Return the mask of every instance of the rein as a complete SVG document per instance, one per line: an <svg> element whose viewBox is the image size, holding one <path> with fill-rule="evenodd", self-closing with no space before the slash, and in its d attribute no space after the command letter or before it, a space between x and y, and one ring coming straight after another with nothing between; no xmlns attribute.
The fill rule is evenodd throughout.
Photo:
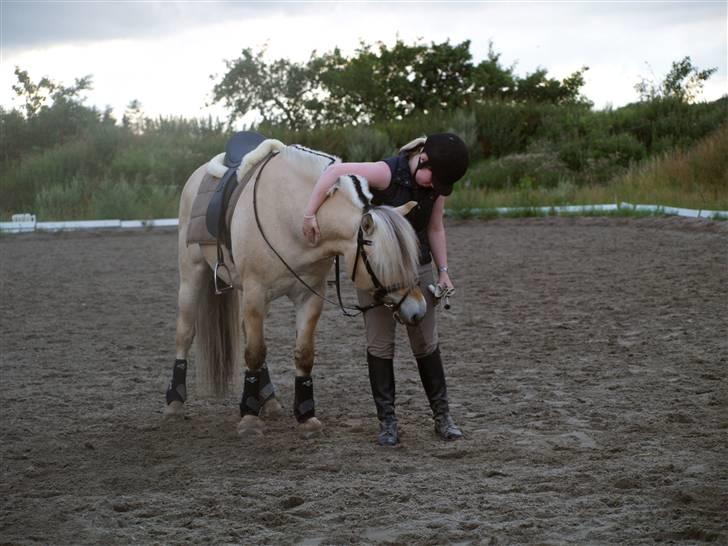
<svg viewBox="0 0 728 546"><path fill-rule="evenodd" d="M397 304L387 304L381 301L365 306L345 306L342 302L340 280L340 265L339 256L335 255L335 278L338 303L331 300L319 293L298 275L272 245L262 227L257 206L257 191L261 175L267 165L279 152L275 152L268 156L258 171L253 188L253 206L256 223L262 237L268 246L292 275L311 292L324 301L340 307L344 316L353 317L376 307L385 306L396 311L408 296L407 292ZM399 284L385 287L379 281L370 265L364 246L372 245L371 241L364 239L361 225L358 230L356 259L352 277L352 283L356 276L356 268L360 254L376 290L374 297L379 300L389 292L402 288ZM295 148L320 156L329 158L330 162L327 167L334 163L334 159L324 154L316 152L299 146ZM365 203L364 209L365 213L372 207L361 191L359 191L359 196ZM354 177L358 189L360 189L360 181ZM347 312L353 310L358 312L353 313Z"/></svg>

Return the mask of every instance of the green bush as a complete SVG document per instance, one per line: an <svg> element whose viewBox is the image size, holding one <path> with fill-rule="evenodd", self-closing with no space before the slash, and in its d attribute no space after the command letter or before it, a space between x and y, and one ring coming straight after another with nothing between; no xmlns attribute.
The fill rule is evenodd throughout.
<svg viewBox="0 0 728 546"><path fill-rule="evenodd" d="M471 162L475 161L480 157L481 153L479 142L479 133L477 117L473 111L458 110L453 115L448 128L448 132L452 132L460 136L468 148Z"/></svg>
<svg viewBox="0 0 728 546"><path fill-rule="evenodd" d="M528 116L523 105L514 105L503 102L493 102L476 107L475 112L479 130L478 139L480 143L484 157L498 157L524 151L526 147L531 127L535 122L535 116Z"/></svg>
<svg viewBox="0 0 728 546"><path fill-rule="evenodd" d="M141 193L137 187L135 187L124 180L119 181L107 180L102 181L96 189L89 205L88 214L90 217L100 219L138 219L143 202Z"/></svg>
<svg viewBox="0 0 728 546"><path fill-rule="evenodd" d="M32 210L41 221L48 221L87 218L88 198L94 193L89 179L77 177L72 177L68 183L61 183L47 186L35 194Z"/></svg>
<svg viewBox="0 0 728 546"><path fill-rule="evenodd" d="M604 158L612 159L617 164L624 167L628 167L631 163L642 160L646 154L645 146L633 136L629 134L623 133L622 134L607 136L595 139L591 147L593 151L593 157L597 159Z"/></svg>
<svg viewBox="0 0 728 546"><path fill-rule="evenodd" d="M24 156L18 161L10 165L0 178L0 192L3 196L2 203L3 210L25 210L32 206L36 194L45 188L67 184L75 177L82 177L94 174L97 170L96 157L92 146L86 140L75 140L41 152Z"/></svg>
<svg viewBox="0 0 728 546"><path fill-rule="evenodd" d="M382 131L371 127L358 127L349 131L346 136L347 152L343 159L347 161L358 162L363 162L376 160L390 155L394 152L394 148L390 142L388 135Z"/></svg>
<svg viewBox="0 0 728 546"><path fill-rule="evenodd" d="M497 159L480 162L472 168L468 176L471 187L492 189L527 188L543 187L552 188L571 178L572 174L564 163L555 155L544 153L534 153L530 154L514 154Z"/></svg>

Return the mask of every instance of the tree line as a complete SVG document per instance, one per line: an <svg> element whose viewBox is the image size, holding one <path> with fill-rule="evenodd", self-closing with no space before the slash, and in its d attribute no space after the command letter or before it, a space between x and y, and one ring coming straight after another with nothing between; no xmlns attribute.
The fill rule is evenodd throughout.
<svg viewBox="0 0 728 546"><path fill-rule="evenodd" d="M541 68L523 77L516 75L514 66L503 66L500 53L496 53L491 42L487 58L479 63L473 61L469 39L456 45L449 42L409 45L398 39L392 47L380 42L373 45L361 43L352 56L344 56L339 48L323 54L312 52L308 61L299 63L284 59L265 61L265 50L244 49L237 59L227 61L227 72L213 88L214 100L226 104L234 118L256 110L266 124L284 125L293 130L341 125L357 126L403 119L414 114L467 108L491 100L561 104L591 104L581 93L588 67L584 66L562 80L549 77L546 69Z"/></svg>
<svg viewBox="0 0 728 546"><path fill-rule="evenodd" d="M644 158L687 147L725 123L728 118L728 96L711 103L694 103L703 85L716 69L699 70L688 57L674 63L662 81L642 80L636 84L637 101L621 108L595 111L581 92L585 67L563 80L551 79L544 68L522 77L500 63L500 55L491 49L487 60L475 64L469 52L469 41L458 44L407 45L398 41L393 47L363 45L348 59L336 50L299 64L284 60L265 61L263 53L244 50L241 58L229 63L229 70L214 85L215 97L231 109L230 120L147 117L139 100L131 101L120 121L110 111L84 105L83 93L92 87L92 76L81 77L69 86L44 78L35 82L26 71L16 67L14 89L21 107L8 110L0 107L0 215L25 210L66 217L125 217L142 204L154 204L155 215L175 213L175 196L191 171L222 150L234 118L256 109L262 121L251 128L284 142L298 143L355 161L369 160L389 155L415 135L454 130L466 140L473 160L467 183L474 188L493 189L521 185L549 188L568 182L575 185L602 184Z"/></svg>

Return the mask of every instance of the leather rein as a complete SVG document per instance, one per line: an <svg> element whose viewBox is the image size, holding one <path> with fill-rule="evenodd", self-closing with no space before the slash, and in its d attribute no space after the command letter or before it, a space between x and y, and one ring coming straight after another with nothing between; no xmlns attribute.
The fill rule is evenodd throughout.
<svg viewBox="0 0 728 546"><path fill-rule="evenodd" d="M371 309L382 306L386 307L394 313L398 311L408 295L407 291L396 304L383 302L383 298L388 294L405 287L401 284L395 284L384 286L379 280L374 272L369 260L365 247L372 245L372 241L365 239L361 223L358 229L356 256L351 281L355 282L358 260L361 258L376 290L373 296L376 302L366 306L345 306L341 296L340 273L340 264L339 255L335 255L335 280L338 303L331 300L322 295L299 276L274 247L263 230L257 207L257 191L261 175L267 164L280 152L273 152L267 157L258 171L254 182L253 193L253 206L256 223L260 233L267 245L291 274L312 293L327 303L339 306L345 316L354 317ZM356 183L358 196L364 204L363 213L364 215L373 207L361 190L360 180L351 174ZM297 145L297 148L313 154L328 158L330 162L327 168L336 161L329 156ZM357 311L352 314L348 311Z"/></svg>

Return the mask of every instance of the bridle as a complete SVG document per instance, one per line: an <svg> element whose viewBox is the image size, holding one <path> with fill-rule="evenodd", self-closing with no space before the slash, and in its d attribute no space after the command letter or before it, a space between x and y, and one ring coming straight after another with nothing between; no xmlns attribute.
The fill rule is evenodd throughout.
<svg viewBox="0 0 728 546"><path fill-rule="evenodd" d="M401 320L398 313L401 306L409 294L409 289L397 303L384 302L384 297L408 286L398 283L385 286L378 279L370 263L365 247L372 245L372 241L364 238L364 233L360 223L358 230L356 256L350 281L355 282L359 258L361 257L372 283L376 289L373 295L375 302L365 306L345 306L341 297L340 274L340 263L339 256L335 255L335 279L338 303L326 298L300 277L273 246L266 235L261 224L257 206L257 191L261 175L267 164L280 152L272 152L265 160L256 175L253 190L253 206L256 223L262 237L270 249L293 276L311 292L324 301L340 307L344 316L353 317L377 307L384 306L392 312L397 320ZM372 207L370 201L363 192L360 181L355 175L350 175L354 182L358 197L364 204L362 218ZM294 146L298 149L327 158L331 161L327 167L336 162L332 157L301 146ZM348 311L357 311L352 314Z"/></svg>
<svg viewBox="0 0 728 546"><path fill-rule="evenodd" d="M383 300L389 294L407 287L401 283L396 283L384 286L377 277L370 263L365 247L373 244L371 240L365 239L361 224L358 229L357 240L357 249L352 274L351 281L354 282L356 278L357 268L360 256L372 283L376 289L373 295L374 300L379 303L370 305L366 309L372 308L378 306L383 306L389 309L394 313L397 313L410 292L405 292L401 299L396 303L388 303ZM366 204L363 210L365 215L371 208L371 204ZM351 175L357 185L361 183L355 176Z"/></svg>

